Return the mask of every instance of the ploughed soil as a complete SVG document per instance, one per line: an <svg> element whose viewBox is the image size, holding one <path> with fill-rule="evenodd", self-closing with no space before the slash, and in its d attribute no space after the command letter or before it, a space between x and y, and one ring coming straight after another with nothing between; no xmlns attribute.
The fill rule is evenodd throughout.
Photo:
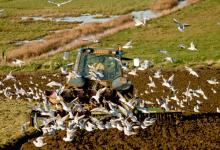
<svg viewBox="0 0 220 150"><path fill-rule="evenodd" d="M78 131L77 136L72 142L65 142L61 139L65 136L65 131L56 132L56 135L46 135L44 141L48 144L41 148L44 149L220 149L220 119L219 114L206 116L195 119L190 115L195 114L194 109L195 105L199 105L199 109L200 113L207 113L216 112L217 108L220 108L220 85L212 85L208 84L207 80L212 79L216 79L220 82L220 69L207 68L199 68L193 69L198 73L199 77L191 76L185 69L171 70L162 70L161 74L167 79L174 74L174 79L172 85L176 88L177 97L181 100L186 99L182 92L185 92L187 87L194 90L202 89L207 99L205 99L201 96L195 96L190 100L183 102L184 107L180 107L173 99L169 103L169 109L177 111L181 111L190 116L188 119L175 120L162 120L158 121L153 125L144 130L138 129L136 135L130 136L125 136L123 132L121 132L116 129L102 130L104 131L96 130L92 132ZM154 102L153 107L159 107L156 101L156 98L160 100L169 97L169 98L173 96L173 92L166 87L162 86L162 79L153 78L155 70L138 71L138 76L128 75L128 79L131 80L134 86L134 91L135 95L148 101ZM43 91L49 88L45 85L51 81L55 81L65 83L65 76L60 75L60 73L42 72L38 72L36 73L23 73L15 74L17 81L21 82L20 86L27 90L30 87L35 88L37 83L37 88ZM37 149L32 143L33 139L28 142L23 144L21 149ZM156 88L149 88L148 84L149 82L149 76L151 76L156 85ZM13 87L14 81L6 81L4 87L9 86ZM0 80L1 80L6 76L1 73ZM34 84L29 84L31 79ZM46 79L42 79L42 76L46 76ZM198 100L202 103L198 104ZM0 96L4 96L1 93Z"/></svg>
<svg viewBox="0 0 220 150"><path fill-rule="evenodd" d="M195 119L191 117L187 118L187 116L184 121L173 120L172 122L165 121L158 121L153 125L149 127L144 130L138 129L136 135L129 136L125 136L124 133L116 129L102 130L97 130L90 132L83 130L79 131L75 139L71 142L66 142L62 140L66 133L65 131L58 132L54 135L50 136L46 135L44 140L47 144L40 149L46 150L47 149L66 149L64 150L73 149L83 149L81 150L90 149L130 149L128 150L141 149L145 150L148 149L150 150L155 149L220 149L220 115L216 116L210 115L210 117L202 117L198 119ZM39 149L33 145L32 140L22 145L21 150Z"/></svg>

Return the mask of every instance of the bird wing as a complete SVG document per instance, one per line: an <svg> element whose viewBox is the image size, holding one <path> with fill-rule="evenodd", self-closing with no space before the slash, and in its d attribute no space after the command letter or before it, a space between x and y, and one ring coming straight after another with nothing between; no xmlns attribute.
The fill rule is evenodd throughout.
<svg viewBox="0 0 220 150"><path fill-rule="evenodd" d="M134 19L135 23L138 25L140 25L144 23L139 20L135 18Z"/></svg>
<svg viewBox="0 0 220 150"><path fill-rule="evenodd" d="M56 5L58 4L54 2L49 0L48 3L54 4Z"/></svg>
<svg viewBox="0 0 220 150"><path fill-rule="evenodd" d="M178 22L174 17L173 20L176 24L180 24L179 20Z"/></svg>
<svg viewBox="0 0 220 150"><path fill-rule="evenodd" d="M60 5L63 5L71 2L73 0L71 0L64 2L60 3Z"/></svg>

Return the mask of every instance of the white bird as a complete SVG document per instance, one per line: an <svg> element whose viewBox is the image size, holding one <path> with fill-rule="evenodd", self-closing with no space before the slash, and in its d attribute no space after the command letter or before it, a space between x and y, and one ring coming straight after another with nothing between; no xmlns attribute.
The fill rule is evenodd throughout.
<svg viewBox="0 0 220 150"><path fill-rule="evenodd" d="M178 47L181 49L185 49L187 47L183 44L179 44Z"/></svg>
<svg viewBox="0 0 220 150"><path fill-rule="evenodd" d="M44 143L43 141L44 137L38 137L37 139L33 141L33 144L37 147L42 147L48 143Z"/></svg>
<svg viewBox="0 0 220 150"><path fill-rule="evenodd" d="M21 67L24 63L25 65L24 61L18 59L14 59L12 62L12 64L17 65Z"/></svg>
<svg viewBox="0 0 220 150"><path fill-rule="evenodd" d="M129 75L138 76L136 72L138 71L135 69L134 69L129 72L128 73Z"/></svg>
<svg viewBox="0 0 220 150"><path fill-rule="evenodd" d="M96 127L95 125L88 121L87 121L85 126L85 130L89 131L89 132L93 131Z"/></svg>
<svg viewBox="0 0 220 150"><path fill-rule="evenodd" d="M215 89L211 88L212 91L215 95L217 92Z"/></svg>
<svg viewBox="0 0 220 150"><path fill-rule="evenodd" d="M123 49L127 49L132 48L132 44L131 46L132 41L127 42L125 45L122 46Z"/></svg>
<svg viewBox="0 0 220 150"><path fill-rule="evenodd" d="M141 26L145 26L146 25L146 21L149 19L145 17L144 16L143 20L140 20L136 18L133 19L135 23L136 28L137 27Z"/></svg>
<svg viewBox="0 0 220 150"><path fill-rule="evenodd" d="M101 103L99 101L101 94L103 94L107 88L105 87L100 89L96 92L96 95L92 96L91 99L94 99L98 102L96 103Z"/></svg>
<svg viewBox="0 0 220 150"><path fill-rule="evenodd" d="M7 75L6 76L3 80L3 81L10 80L16 81L15 77L12 75L12 71L9 71L11 72Z"/></svg>
<svg viewBox="0 0 220 150"><path fill-rule="evenodd" d="M153 124L156 120L155 118L145 118L142 124L141 123L141 128L144 129Z"/></svg>
<svg viewBox="0 0 220 150"><path fill-rule="evenodd" d="M66 142L71 142L73 139L75 135L76 129L71 129L67 128L66 133L66 137L63 137L63 140Z"/></svg>
<svg viewBox="0 0 220 150"><path fill-rule="evenodd" d="M172 63L176 61L174 58L170 57L165 57L164 60L168 62L171 62Z"/></svg>
<svg viewBox="0 0 220 150"><path fill-rule="evenodd" d="M56 7L59 7L63 5L71 2L73 0L69 0L65 2L59 3L58 3L48 0L48 3L54 4L58 6Z"/></svg>
<svg viewBox="0 0 220 150"><path fill-rule="evenodd" d="M155 88L156 86L151 76L149 76L150 83L146 84L151 88L151 87Z"/></svg>
<svg viewBox="0 0 220 150"><path fill-rule="evenodd" d="M66 67L62 67L60 68L61 70L61 74L66 75L68 74L67 68Z"/></svg>
<svg viewBox="0 0 220 150"><path fill-rule="evenodd" d="M212 85L216 85L220 83L215 79L211 79L206 81L208 82L208 83Z"/></svg>
<svg viewBox="0 0 220 150"><path fill-rule="evenodd" d="M160 53L168 55L168 51L163 49L159 50Z"/></svg>
<svg viewBox="0 0 220 150"><path fill-rule="evenodd" d="M62 85L63 84L53 81L47 84L47 86L51 87L56 86L61 87Z"/></svg>
<svg viewBox="0 0 220 150"><path fill-rule="evenodd" d="M220 109L217 107L216 109L217 113L220 113Z"/></svg>
<svg viewBox="0 0 220 150"><path fill-rule="evenodd" d="M197 51L197 49L192 41L190 44L190 47L188 47L188 50L195 51Z"/></svg>
<svg viewBox="0 0 220 150"><path fill-rule="evenodd" d="M197 105L195 106L194 107L194 112L199 113L200 111L199 110L199 106Z"/></svg>
<svg viewBox="0 0 220 150"><path fill-rule="evenodd" d="M191 68L186 66L185 65L186 70L192 75L198 77L200 76Z"/></svg>
<svg viewBox="0 0 220 150"><path fill-rule="evenodd" d="M154 74L153 77L155 78L159 78L157 79L161 78L161 70L157 70Z"/></svg>
<svg viewBox="0 0 220 150"><path fill-rule="evenodd" d="M178 29L180 32L184 32L186 27L190 26L190 25L185 23L181 23L174 18L173 19L173 20L176 24Z"/></svg>

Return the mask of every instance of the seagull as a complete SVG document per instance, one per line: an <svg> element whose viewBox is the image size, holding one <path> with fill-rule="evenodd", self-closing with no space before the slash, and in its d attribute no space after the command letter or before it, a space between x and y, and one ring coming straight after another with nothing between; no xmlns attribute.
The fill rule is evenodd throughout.
<svg viewBox="0 0 220 150"><path fill-rule="evenodd" d="M129 72L128 73L129 75L138 76L136 72L138 70L134 69Z"/></svg>
<svg viewBox="0 0 220 150"><path fill-rule="evenodd" d="M178 47L181 49L185 49L187 47L183 44L179 44Z"/></svg>
<svg viewBox="0 0 220 150"><path fill-rule="evenodd" d="M105 87L100 89L96 92L96 95L92 96L91 99L94 99L98 102L96 103L100 103L99 100L102 93L104 93L107 88Z"/></svg>
<svg viewBox="0 0 220 150"><path fill-rule="evenodd" d="M144 17L143 20L140 20L136 18L133 19L135 23L136 28L137 27L141 26L145 26L146 22L148 19L149 18Z"/></svg>
<svg viewBox="0 0 220 150"><path fill-rule="evenodd" d="M155 78L159 78L157 79L161 78L161 70L157 70L154 74L153 77Z"/></svg>
<svg viewBox="0 0 220 150"><path fill-rule="evenodd" d="M125 45L122 46L123 49L127 49L132 48L132 44L131 46L132 41L127 42Z"/></svg>
<svg viewBox="0 0 220 150"><path fill-rule="evenodd" d="M60 6L71 2L73 0L69 0L65 2L60 3L56 3L52 1L48 0L48 3L54 4L58 6L56 7L60 7Z"/></svg>
<svg viewBox="0 0 220 150"><path fill-rule="evenodd" d="M10 71L10 73L6 76L7 77L3 79L3 81L10 80L16 81L15 77L12 75L12 71Z"/></svg>
<svg viewBox="0 0 220 150"><path fill-rule="evenodd" d="M47 86L51 87L56 86L61 87L62 85L63 84L53 81L47 84Z"/></svg>
<svg viewBox="0 0 220 150"><path fill-rule="evenodd" d="M67 69L66 67L62 67L60 68L61 70L61 74L66 75L68 74Z"/></svg>
<svg viewBox="0 0 220 150"><path fill-rule="evenodd" d="M146 84L151 88L151 87L155 88L156 86L151 76L149 76L150 83Z"/></svg>
<svg viewBox="0 0 220 150"><path fill-rule="evenodd" d="M220 83L215 79L211 79L206 81L208 82L208 83L212 85L216 85Z"/></svg>
<svg viewBox="0 0 220 150"><path fill-rule="evenodd" d="M200 76L191 68L186 66L185 65L186 70L192 75L198 77Z"/></svg>
<svg viewBox="0 0 220 150"><path fill-rule="evenodd" d="M160 53L168 55L168 51L163 49L159 50Z"/></svg>
<svg viewBox="0 0 220 150"><path fill-rule="evenodd" d="M220 110L217 106L216 111L217 109L217 113L220 113Z"/></svg>
<svg viewBox="0 0 220 150"><path fill-rule="evenodd" d="M44 137L38 137L37 139L33 141L33 144L37 147L42 147L48 143L44 143L43 141Z"/></svg>
<svg viewBox="0 0 220 150"><path fill-rule="evenodd" d="M67 130L66 135L67 136L62 139L66 142L71 142L73 139L75 135L76 129L71 129L67 128L66 132Z"/></svg>
<svg viewBox="0 0 220 150"><path fill-rule="evenodd" d="M185 23L181 23L174 18L173 19L173 20L176 24L178 29L180 32L184 32L186 27L190 26L190 25Z"/></svg>
<svg viewBox="0 0 220 150"><path fill-rule="evenodd" d="M195 106L194 107L194 112L199 113L200 111L199 110L199 106L197 105Z"/></svg>
<svg viewBox="0 0 220 150"><path fill-rule="evenodd" d="M192 41L190 44L190 47L188 47L188 50L195 51L197 51L197 49Z"/></svg>
<svg viewBox="0 0 220 150"><path fill-rule="evenodd" d="M175 59L171 57L165 57L164 60L168 62L172 62L171 63L175 62Z"/></svg>
<svg viewBox="0 0 220 150"><path fill-rule="evenodd" d="M12 62L12 64L17 65L21 67L24 63L25 65L24 61L18 59L14 59Z"/></svg>

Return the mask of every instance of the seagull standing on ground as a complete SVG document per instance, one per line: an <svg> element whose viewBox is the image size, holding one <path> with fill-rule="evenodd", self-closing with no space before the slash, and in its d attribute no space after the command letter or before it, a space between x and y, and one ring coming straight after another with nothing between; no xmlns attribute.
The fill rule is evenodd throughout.
<svg viewBox="0 0 220 150"><path fill-rule="evenodd" d="M37 147L42 147L48 143L44 143L43 141L44 137L38 137L34 142L33 140L33 144Z"/></svg>
<svg viewBox="0 0 220 150"><path fill-rule="evenodd" d="M48 3L54 4L58 6L56 7L59 7L63 5L71 2L73 0L69 0L65 2L59 3L58 3L48 0Z"/></svg>
<svg viewBox="0 0 220 150"><path fill-rule="evenodd" d="M18 59L14 59L12 62L12 64L17 65L21 67L24 63L24 61Z"/></svg>

